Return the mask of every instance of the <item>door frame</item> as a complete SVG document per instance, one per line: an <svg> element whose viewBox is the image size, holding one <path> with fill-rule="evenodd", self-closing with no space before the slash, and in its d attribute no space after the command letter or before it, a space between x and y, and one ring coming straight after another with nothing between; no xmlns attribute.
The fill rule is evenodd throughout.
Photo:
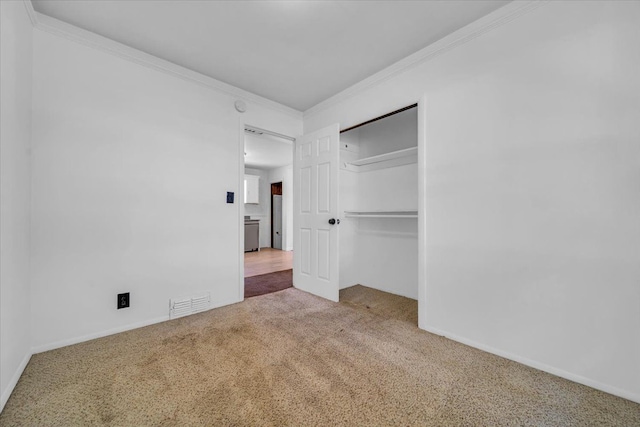
<svg viewBox="0 0 640 427"><path fill-rule="evenodd" d="M418 164L418 327L423 330L427 329L427 251L427 228L426 217L427 199L426 195L427 185L427 176L426 172L427 160L426 128L427 124L427 96L425 93L418 102L418 156L417 160Z"/></svg>
<svg viewBox="0 0 640 427"><path fill-rule="evenodd" d="M290 136L268 130L250 125L245 121L243 117L238 117L238 174L237 189L234 202L237 206L238 224L238 273L237 296L237 303L244 300L244 243L244 200L243 193L244 183L245 161L244 157L245 147L245 129L248 127L285 139L291 140L292 160L295 147L295 138ZM294 197L292 193L290 197Z"/></svg>
<svg viewBox="0 0 640 427"><path fill-rule="evenodd" d="M238 124L238 180L237 190L238 189L243 191L236 191L235 203L237 204L238 222L238 252L239 264L237 292L237 297L239 302L244 300L244 227L244 184L245 158L244 160L245 140L245 123L243 119L239 117ZM242 196L238 195L242 192Z"/></svg>

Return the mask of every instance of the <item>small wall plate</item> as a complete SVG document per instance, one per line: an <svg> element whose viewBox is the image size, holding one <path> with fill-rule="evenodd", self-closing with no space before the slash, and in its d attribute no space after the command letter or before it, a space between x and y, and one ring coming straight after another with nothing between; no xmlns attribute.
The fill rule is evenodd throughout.
<svg viewBox="0 0 640 427"><path fill-rule="evenodd" d="M127 293L124 293L118 294L117 309L119 309L126 308L130 306L130 295L127 291Z"/></svg>

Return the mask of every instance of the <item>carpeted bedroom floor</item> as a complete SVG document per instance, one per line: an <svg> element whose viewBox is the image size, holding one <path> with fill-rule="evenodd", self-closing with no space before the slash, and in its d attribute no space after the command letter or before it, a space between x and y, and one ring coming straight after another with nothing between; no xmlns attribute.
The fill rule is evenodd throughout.
<svg viewBox="0 0 640 427"><path fill-rule="evenodd" d="M376 426L385 425L454 426L575 426L579 425L640 426L639 405L417 329L417 302L358 286L341 291L341 303L333 303L291 288L199 314L47 352L33 356L0 417L1 426L81 426L98 425L121 426Z"/></svg>

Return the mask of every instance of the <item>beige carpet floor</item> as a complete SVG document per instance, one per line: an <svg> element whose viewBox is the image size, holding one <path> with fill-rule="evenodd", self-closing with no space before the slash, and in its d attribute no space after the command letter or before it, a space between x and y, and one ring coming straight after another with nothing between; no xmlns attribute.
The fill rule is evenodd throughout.
<svg viewBox="0 0 640 427"><path fill-rule="evenodd" d="M1 426L310 426L376 426L380 425L461 426L581 426L601 425L640 426L640 405L419 330L416 326L417 302L358 286L341 291L341 304L332 303L291 288L199 314L35 355L33 356L0 417Z"/></svg>

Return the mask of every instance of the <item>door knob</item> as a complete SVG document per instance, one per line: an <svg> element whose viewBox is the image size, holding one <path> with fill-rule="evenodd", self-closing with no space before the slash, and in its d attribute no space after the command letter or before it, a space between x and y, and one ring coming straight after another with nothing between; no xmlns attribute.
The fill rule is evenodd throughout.
<svg viewBox="0 0 640 427"><path fill-rule="evenodd" d="M340 224L340 220L338 218L337 220L333 218L329 219L328 223L331 225L338 224Z"/></svg>

